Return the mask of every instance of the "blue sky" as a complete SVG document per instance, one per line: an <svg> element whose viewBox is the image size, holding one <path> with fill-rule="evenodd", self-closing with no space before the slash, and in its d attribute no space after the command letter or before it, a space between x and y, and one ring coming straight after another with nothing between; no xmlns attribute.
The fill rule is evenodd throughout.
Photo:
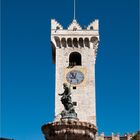
<svg viewBox="0 0 140 140"><path fill-rule="evenodd" d="M1 136L4 137L14 138L17 140L40 140L44 139L41 130L41 126L45 123L52 121L54 117L54 95L55 73L55 65L52 64L52 60L50 42L50 22L51 18L55 18L59 22L66 28L73 21L73 0L10 0L2 0L2 32L1 65L2 69L1 88ZM87 25L95 19L99 19L100 23L100 41L96 64L96 90L97 112L97 123L99 132L105 132L106 135L111 135L111 132L123 134L129 132L136 132L138 129L138 108L139 103L138 78L138 24L138 9L138 0L77 0L76 18L81 26Z"/></svg>

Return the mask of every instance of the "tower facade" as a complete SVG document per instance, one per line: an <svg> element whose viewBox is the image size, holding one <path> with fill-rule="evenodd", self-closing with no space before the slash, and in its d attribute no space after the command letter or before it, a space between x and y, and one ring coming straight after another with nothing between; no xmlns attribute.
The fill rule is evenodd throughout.
<svg viewBox="0 0 140 140"><path fill-rule="evenodd" d="M72 94L72 98L74 102L76 102L75 110L77 114L77 116L80 121L94 123L92 124L96 125L96 110L95 87L95 64L97 52L99 37L99 29L98 20L93 21L87 28L82 29L82 28L75 19L72 22L68 27L67 29L63 29L62 25L59 24L56 20L52 19L51 22L51 40L53 57L53 61L56 65L56 69L55 90L55 121L61 120L60 119L60 114L63 109L63 105L61 104L60 99L59 93L63 93L63 83L67 83L70 88Z"/></svg>
<svg viewBox="0 0 140 140"><path fill-rule="evenodd" d="M75 19L72 22L67 29L63 29L62 25L59 24L56 20L52 19L51 22L51 41L53 61L56 66L55 83L55 117L54 122L49 123L42 126L42 131L44 135L46 140L79 140L77 139L84 140L95 140L97 131L96 124L96 110L95 89L95 65L98 46L99 38L99 30L98 19L89 24L89 26L85 28L82 28Z"/></svg>

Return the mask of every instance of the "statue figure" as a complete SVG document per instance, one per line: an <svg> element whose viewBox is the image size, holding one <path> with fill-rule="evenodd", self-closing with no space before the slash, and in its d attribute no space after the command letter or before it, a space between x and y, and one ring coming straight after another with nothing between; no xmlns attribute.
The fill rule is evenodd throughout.
<svg viewBox="0 0 140 140"><path fill-rule="evenodd" d="M58 95L62 96L61 99L61 101L64 106L65 110L69 110L73 105L72 104L72 100L70 95L71 95L70 91L70 87L69 89L66 83L63 84L64 92L61 94Z"/></svg>
<svg viewBox="0 0 140 140"><path fill-rule="evenodd" d="M77 118L77 114L75 113L74 106L75 105L74 102L72 102L71 94L70 89L66 83L63 84L64 92L61 94L58 95L62 96L61 99L62 104L64 105L64 109L61 113L62 118Z"/></svg>

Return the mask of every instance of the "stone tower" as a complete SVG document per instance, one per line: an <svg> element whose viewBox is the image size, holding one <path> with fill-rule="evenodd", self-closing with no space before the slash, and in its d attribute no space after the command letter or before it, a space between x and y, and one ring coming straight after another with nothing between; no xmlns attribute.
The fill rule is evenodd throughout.
<svg viewBox="0 0 140 140"><path fill-rule="evenodd" d="M73 20L72 22L67 29L63 29L63 28L58 22L53 19L51 22L51 39L53 54L53 59L56 66L55 97L55 114L56 118L55 119L56 121L60 119L60 115L59 115L63 108L63 106L60 101L60 97L57 93L62 93L63 89L62 87L63 83L67 83L71 88L72 95L73 101L77 101L77 106L75 107L79 120L87 122L90 122L96 125L96 111L95 90L95 63L98 44L99 37L98 30L98 20L96 20L89 25L86 29L82 29L76 20Z"/></svg>
<svg viewBox="0 0 140 140"><path fill-rule="evenodd" d="M95 134L97 130L96 127L96 111L95 88L95 65L98 45L99 39L99 25L98 20L91 22L86 28L82 28L79 24L75 18L67 29L63 29L62 25L59 24L56 20L52 19L51 22L51 41L53 61L56 65L55 92L55 117L54 122L43 126L42 130L45 135L46 140L76 140L79 138L82 140L91 140L95 138ZM72 98L75 104L75 111L77 114L77 119L65 118L67 119L62 119L61 115L60 115L64 107L61 102L61 97L58 95L63 92L63 83L67 84L70 90Z"/></svg>

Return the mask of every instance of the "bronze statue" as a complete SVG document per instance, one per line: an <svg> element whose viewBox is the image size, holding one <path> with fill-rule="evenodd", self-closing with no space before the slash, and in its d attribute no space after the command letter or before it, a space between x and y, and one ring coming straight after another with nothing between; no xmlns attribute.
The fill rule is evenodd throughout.
<svg viewBox="0 0 140 140"><path fill-rule="evenodd" d="M69 86L65 83L63 84L64 92L61 94L58 95L62 96L61 99L61 101L64 106L65 111L64 109L61 113L62 118L77 118L77 114L75 112L74 107L74 103L72 101L70 89L70 87L67 87Z"/></svg>

